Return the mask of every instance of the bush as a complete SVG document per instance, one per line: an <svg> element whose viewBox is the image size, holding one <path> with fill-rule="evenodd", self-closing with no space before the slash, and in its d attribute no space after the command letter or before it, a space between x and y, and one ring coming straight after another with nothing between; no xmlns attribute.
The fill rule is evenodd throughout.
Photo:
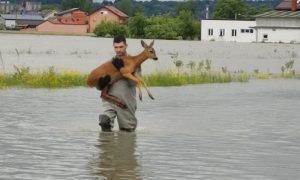
<svg viewBox="0 0 300 180"><path fill-rule="evenodd" d="M178 27L177 23L175 19L167 15L163 15L165 16L160 16L152 18L150 21L149 26L145 27L145 32L146 38L153 39L176 39L178 35Z"/></svg>
<svg viewBox="0 0 300 180"><path fill-rule="evenodd" d="M4 24L0 22L0 30L5 30L5 25Z"/></svg>
<svg viewBox="0 0 300 180"><path fill-rule="evenodd" d="M101 23L97 25L94 31L95 35L99 37L106 37L108 35L114 36L117 35L124 35L125 37L129 35L129 31L127 26L119 24L120 23L112 22L101 22Z"/></svg>

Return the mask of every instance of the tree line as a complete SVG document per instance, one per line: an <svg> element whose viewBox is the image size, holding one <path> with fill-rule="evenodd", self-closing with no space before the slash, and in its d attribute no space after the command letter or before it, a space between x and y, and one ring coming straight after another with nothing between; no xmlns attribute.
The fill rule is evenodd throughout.
<svg viewBox="0 0 300 180"><path fill-rule="evenodd" d="M210 19L228 19L249 20L253 20L253 16L273 9L277 5L282 1L280 0L267 0L263 1L241 0L213 0L199 1L195 0L179 1L160 1L156 0L146 1L124 0L116 0L113 2L105 0L101 3L92 3L92 0L61 0L60 4L43 4L43 10L52 9L57 9L64 10L77 7L89 13L102 6L111 5L116 7L130 17L127 25L122 25L111 22L103 22L97 26L94 33L98 36L113 36L116 34L123 34L135 38L168 39L192 39L199 38L200 34L200 20L205 18L208 14ZM41 0L47 2L51 0ZM54 0L55 2L60 0ZM210 10L207 12L207 8Z"/></svg>

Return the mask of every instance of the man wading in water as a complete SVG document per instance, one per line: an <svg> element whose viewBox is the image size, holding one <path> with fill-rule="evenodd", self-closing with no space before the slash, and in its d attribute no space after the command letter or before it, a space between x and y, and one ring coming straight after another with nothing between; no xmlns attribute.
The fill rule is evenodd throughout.
<svg viewBox="0 0 300 180"><path fill-rule="evenodd" d="M126 104L127 108L123 109L114 104L102 99L103 107L104 110L102 114L99 115L99 124L101 127L102 131L107 132L111 132L114 125L114 121L117 116L120 131L132 132L136 130L137 124L137 118L135 117L135 113L137 108L136 95L136 85L133 81L123 78L112 84L109 90L109 94L117 97L123 101ZM115 58L122 58L127 55L127 47L126 38L121 35L116 35L113 40L113 45L115 53L116 53ZM138 71L139 75L141 70L139 66Z"/></svg>

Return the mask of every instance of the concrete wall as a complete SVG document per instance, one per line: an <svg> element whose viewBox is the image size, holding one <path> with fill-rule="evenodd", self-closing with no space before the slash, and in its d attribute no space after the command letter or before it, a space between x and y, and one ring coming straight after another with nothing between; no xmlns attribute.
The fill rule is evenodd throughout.
<svg viewBox="0 0 300 180"><path fill-rule="evenodd" d="M14 28L16 25L16 21L14 20L5 20L5 26L9 28Z"/></svg>
<svg viewBox="0 0 300 180"><path fill-rule="evenodd" d="M256 34L255 29L251 28L252 27L256 26L256 21L247 21L225 20L202 20L201 23L201 40L204 41L223 41L244 42L252 42L256 40Z"/></svg>
<svg viewBox="0 0 300 180"><path fill-rule="evenodd" d="M258 28L257 31L257 41L260 42L276 42L293 43L300 43L300 28L298 29L291 29L265 28Z"/></svg>

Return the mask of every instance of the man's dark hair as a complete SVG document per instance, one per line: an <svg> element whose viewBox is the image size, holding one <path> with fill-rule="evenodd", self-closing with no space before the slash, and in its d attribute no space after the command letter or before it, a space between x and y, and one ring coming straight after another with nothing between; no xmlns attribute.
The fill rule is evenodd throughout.
<svg viewBox="0 0 300 180"><path fill-rule="evenodd" d="M117 43L124 42L126 45L126 40L125 36L121 35L116 35L113 40L113 43Z"/></svg>

